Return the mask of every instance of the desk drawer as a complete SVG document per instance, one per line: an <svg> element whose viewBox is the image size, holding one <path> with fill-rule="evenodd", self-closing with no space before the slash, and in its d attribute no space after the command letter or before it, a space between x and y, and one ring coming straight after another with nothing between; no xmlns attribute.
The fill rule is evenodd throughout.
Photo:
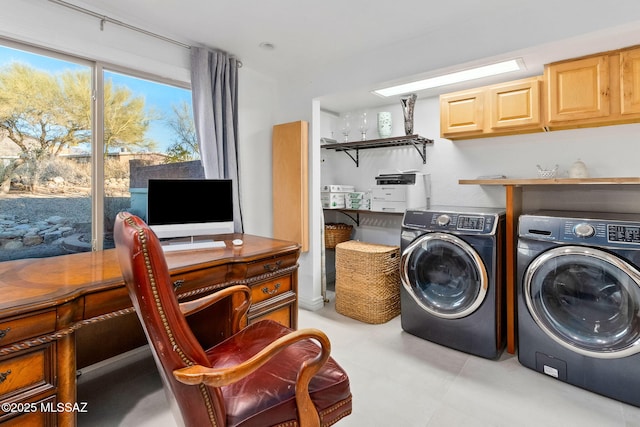
<svg viewBox="0 0 640 427"><path fill-rule="evenodd" d="M54 343L39 346L31 350L22 351L0 360L0 402L20 394L19 399L27 398L36 393L44 392L55 388L54 361Z"/></svg>
<svg viewBox="0 0 640 427"><path fill-rule="evenodd" d="M30 338L53 332L55 330L56 312L52 310L19 318L15 318L0 322L0 347Z"/></svg>
<svg viewBox="0 0 640 427"><path fill-rule="evenodd" d="M92 294L86 295L85 298L85 310L84 317L89 318L96 317L131 307L132 305L126 286Z"/></svg>
<svg viewBox="0 0 640 427"><path fill-rule="evenodd" d="M191 271L184 273L172 275L172 279L178 295L189 293L194 293L196 298L212 292L210 290L205 293L198 293L197 290L214 286L224 284L227 279L228 266L219 266L200 270ZM186 299L192 299L191 297Z"/></svg>
<svg viewBox="0 0 640 427"><path fill-rule="evenodd" d="M249 323L255 323L261 320L268 319L273 320L285 326L294 329L296 327L292 325L291 316L292 305L288 305L283 307L270 311L262 313L255 317L249 318Z"/></svg>
<svg viewBox="0 0 640 427"><path fill-rule="evenodd" d="M275 279L251 285L252 305L270 298L274 298L286 292L291 291L291 285L292 283L290 274Z"/></svg>
<svg viewBox="0 0 640 427"><path fill-rule="evenodd" d="M248 278L274 272L287 267L295 265L297 263L298 253L292 253L292 254L261 260L247 264L247 270L246 277Z"/></svg>

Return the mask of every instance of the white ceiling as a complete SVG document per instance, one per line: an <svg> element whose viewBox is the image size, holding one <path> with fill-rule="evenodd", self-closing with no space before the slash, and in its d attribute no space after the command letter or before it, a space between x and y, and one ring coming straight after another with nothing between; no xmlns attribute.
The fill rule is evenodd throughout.
<svg viewBox="0 0 640 427"><path fill-rule="evenodd" d="M370 90L391 83L401 82L410 77L427 76L446 70L454 70L514 56L522 56L527 67L526 72L501 78L505 80L541 74L544 63L640 43L640 0L535 0L468 0L446 1L422 0L165 0L65 0L68 2L158 34L192 45L203 45L224 50L237 56L245 66L285 82L296 82L307 87L311 94L321 98L323 107L337 111L396 102L369 94ZM258 45L263 42L273 43L275 50L265 50ZM436 95L438 91L431 91L418 96ZM450 91L459 87L444 89Z"/></svg>

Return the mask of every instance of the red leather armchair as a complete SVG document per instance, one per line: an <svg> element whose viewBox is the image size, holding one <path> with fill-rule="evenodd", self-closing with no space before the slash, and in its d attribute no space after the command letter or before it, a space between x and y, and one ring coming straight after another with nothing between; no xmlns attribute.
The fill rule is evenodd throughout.
<svg viewBox="0 0 640 427"><path fill-rule="evenodd" d="M292 330L270 320L263 320L241 328L241 322L250 305L250 292L247 286L233 286L190 302L178 303L161 246L156 236L140 218L124 212L118 215L115 226L115 244L122 272L134 306L146 334L163 380L165 390L177 420L188 426L241 426L245 427L286 426L329 426L351 413L351 394L348 376L330 356L330 342L324 333L315 329ZM232 324L233 335L211 348L202 348L189 327L185 316L223 300L239 300L243 301L233 307Z"/></svg>

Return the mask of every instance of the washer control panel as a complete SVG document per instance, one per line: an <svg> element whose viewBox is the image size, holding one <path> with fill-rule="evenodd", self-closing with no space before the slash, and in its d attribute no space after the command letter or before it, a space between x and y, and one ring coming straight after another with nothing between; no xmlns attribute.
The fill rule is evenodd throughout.
<svg viewBox="0 0 640 427"><path fill-rule="evenodd" d="M404 213L403 226L407 227L420 229L428 231L439 231L463 234L494 234L500 215L491 213L462 213L443 211L409 210Z"/></svg>

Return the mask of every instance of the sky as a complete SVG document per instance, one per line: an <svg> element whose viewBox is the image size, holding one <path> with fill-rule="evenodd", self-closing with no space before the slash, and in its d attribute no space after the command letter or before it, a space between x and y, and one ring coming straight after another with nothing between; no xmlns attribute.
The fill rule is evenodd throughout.
<svg viewBox="0 0 640 427"><path fill-rule="evenodd" d="M189 90L109 71L105 71L106 78L111 78L116 86L127 86L132 92L134 96L144 96L146 108L150 107L164 114L173 116L172 105L179 105L184 101L191 106L191 94ZM25 63L37 69L56 73L68 70L76 70L89 69L86 65L78 64L28 52L0 46L0 68L14 61ZM159 151L164 151L168 145L172 143L172 133L163 121L153 121L147 133L147 138L155 140L158 144Z"/></svg>

